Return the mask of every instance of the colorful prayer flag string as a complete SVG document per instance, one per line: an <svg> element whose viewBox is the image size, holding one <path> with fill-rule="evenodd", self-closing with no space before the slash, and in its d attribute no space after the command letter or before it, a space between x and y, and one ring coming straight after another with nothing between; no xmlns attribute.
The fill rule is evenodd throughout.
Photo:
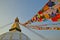
<svg viewBox="0 0 60 40"><path fill-rule="evenodd" d="M60 13L60 4L59 3L55 4L56 3L52 2L57 0L51 0L42 8L43 9L37 12L37 13L32 19L33 22L42 22L47 19L51 20L52 22L56 22L60 21L59 18L60 20L60 15L59 17ZM58 14L58 18L57 16ZM43 11L42 12L42 10L43 10Z"/></svg>
<svg viewBox="0 0 60 40"><path fill-rule="evenodd" d="M51 22L60 22L60 1L59 0L49 0L44 6L41 10L38 11L36 15L34 15L31 19L26 22L23 25L29 28L29 27L37 30L60 30L60 26L55 26L55 25L60 25L58 23L57 24L53 24L51 23L51 24L45 24L45 25L43 25L43 26L45 26L45 27L42 27L42 25L39 26L35 25L34 27L33 25L28 25L28 24L34 23L34 22L40 22L40 23L48 20L50 20ZM53 25L53 27L49 27L49 25ZM56 3L58 1L58 3ZM28 25L28 26L27 25ZM47 26L48 26L48 27Z"/></svg>

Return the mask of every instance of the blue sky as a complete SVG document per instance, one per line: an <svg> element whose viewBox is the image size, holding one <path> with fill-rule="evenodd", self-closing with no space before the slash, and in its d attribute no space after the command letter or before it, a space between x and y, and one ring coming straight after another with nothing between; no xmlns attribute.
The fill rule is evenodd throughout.
<svg viewBox="0 0 60 40"><path fill-rule="evenodd" d="M0 0L0 26L2 26L6 24L8 24L15 21L13 20L18 16L19 19L21 23L23 23L30 19L41 9L42 9L42 8L47 2L47 0ZM59 39L60 35L60 31L47 31L41 30L43 31L33 30L39 34L44 36L50 40L60 40L60 37ZM21 25L22 32L26 34L27 36L31 38L31 40L40 40L38 39L44 40L42 38L30 31L22 26ZM8 32L10 28L10 26L8 26L4 28L0 28L1 32L0 30L0 34L3 33Z"/></svg>

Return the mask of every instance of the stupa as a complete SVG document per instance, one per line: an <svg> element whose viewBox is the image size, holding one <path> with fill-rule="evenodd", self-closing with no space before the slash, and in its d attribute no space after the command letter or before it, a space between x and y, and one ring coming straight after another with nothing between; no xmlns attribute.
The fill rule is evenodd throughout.
<svg viewBox="0 0 60 40"><path fill-rule="evenodd" d="M30 40L28 36L27 36L23 33L22 33L19 25L19 21L18 16L15 20L14 24L12 25L11 29L8 30L10 31L1 35L0 36L0 40Z"/></svg>

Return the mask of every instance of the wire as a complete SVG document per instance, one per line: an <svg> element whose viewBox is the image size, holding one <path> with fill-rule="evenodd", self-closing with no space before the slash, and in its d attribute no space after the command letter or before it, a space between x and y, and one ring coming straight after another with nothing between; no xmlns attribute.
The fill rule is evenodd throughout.
<svg viewBox="0 0 60 40"><path fill-rule="evenodd" d="M4 25L0 27L0 29L5 28L7 26L13 24L11 23Z"/></svg>
<svg viewBox="0 0 60 40"><path fill-rule="evenodd" d="M34 31L30 29L25 26L25 28L26 28L34 33L42 38L46 40L49 40L46 38L42 35L41 35ZM10 24L7 24L3 26L0 27L1 28L5 28L7 26L12 24L13 23L8 23ZM23 26L25 25L19 24Z"/></svg>
<svg viewBox="0 0 60 40"><path fill-rule="evenodd" d="M47 38L40 34L39 34L33 30L32 30L28 28L28 29L37 35L45 40L49 40Z"/></svg>
<svg viewBox="0 0 60 40"><path fill-rule="evenodd" d="M37 35L43 39L45 40L49 40L43 36L44 35L39 34L36 32L30 29L25 26L25 28L26 28ZM23 26L25 25L21 24L19 24Z"/></svg>

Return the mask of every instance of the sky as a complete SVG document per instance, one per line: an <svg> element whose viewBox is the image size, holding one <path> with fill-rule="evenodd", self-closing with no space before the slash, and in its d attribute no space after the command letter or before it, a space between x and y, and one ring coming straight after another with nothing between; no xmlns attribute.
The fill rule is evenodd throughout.
<svg viewBox="0 0 60 40"><path fill-rule="evenodd" d="M2 26L8 24L13 23L15 18L18 17L20 22L23 23L27 21L33 17L41 8L42 10L42 7L49 1L47 0L0 0L0 26L3 28L0 28L1 32L0 30L0 34L2 34L8 32L11 26L11 25L4 27L6 26L2 27ZM39 34L44 36L45 37L49 40L60 40L60 31L55 30L57 31L53 30L50 31L46 30L37 30L31 29L34 31ZM29 30L22 26L21 25L22 32L28 36L31 40L45 40L42 38L38 35Z"/></svg>

